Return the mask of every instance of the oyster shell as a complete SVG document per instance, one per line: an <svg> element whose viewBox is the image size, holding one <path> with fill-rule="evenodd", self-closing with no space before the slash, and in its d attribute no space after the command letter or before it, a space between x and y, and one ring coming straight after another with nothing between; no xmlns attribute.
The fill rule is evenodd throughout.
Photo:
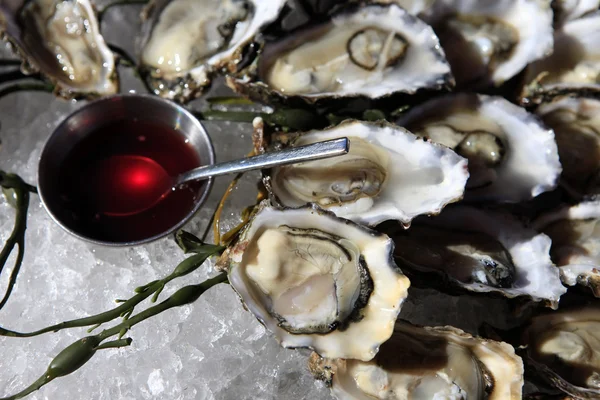
<svg viewBox="0 0 600 400"><path fill-rule="evenodd" d="M423 136L453 149L459 154L469 159L469 169L470 177L466 187L465 200L470 201L518 202L530 199L545 191L555 188L561 169L553 131L543 126L534 115L500 97L470 94L455 94L431 100L408 111L396 123L419 136Z"/></svg>
<svg viewBox="0 0 600 400"><path fill-rule="evenodd" d="M359 5L351 4L335 10L329 21L314 23L299 30L291 32L273 41L264 41L262 52L249 67L235 77L229 76L226 83L235 91L263 101L284 101L293 99L311 103L326 99L356 97L379 98L397 93L413 93L420 89L438 89L453 85L453 79L437 38L430 27L395 4L381 4Z"/></svg>
<svg viewBox="0 0 600 400"><path fill-rule="evenodd" d="M547 0L508 0L486 1L458 0L438 0L430 10L425 11L422 18L433 26L439 38L459 87L486 86L490 84L499 85L518 74L528 64L551 53L553 44L552 11Z"/></svg>
<svg viewBox="0 0 600 400"><path fill-rule="evenodd" d="M410 284L392 260L393 243L387 236L340 218L315 206L296 209L277 210L264 201L254 216L241 233L236 243L225 251L218 263L227 268L230 282L248 309L273 333L285 348L308 347L326 357L339 357L369 360L377 353L380 344L389 338Z"/></svg>
<svg viewBox="0 0 600 400"><path fill-rule="evenodd" d="M545 99L561 94L590 92L597 93L600 87L600 11L581 18L567 22L562 28L555 31L554 36L554 50L552 54L529 65L524 76L525 83L521 95L521 102L526 103L538 103Z"/></svg>
<svg viewBox="0 0 600 400"><path fill-rule="evenodd" d="M595 399L600 397L600 308L596 305L558 311L536 316L530 322L521 337L521 343L526 349L525 363L534 368L538 375L560 390L578 399Z"/></svg>
<svg viewBox="0 0 600 400"><path fill-rule="evenodd" d="M571 20L577 19L585 15L594 11L597 11L600 6L600 0L552 0L552 7L554 11L554 17L555 25L560 27L565 23Z"/></svg>
<svg viewBox="0 0 600 400"><path fill-rule="evenodd" d="M404 129L393 125L352 121L346 121L338 126L324 130L305 133L292 139L288 145L299 146L347 136L351 142L349 154L339 157L279 167L270 171L266 182L277 202L289 207L297 207L312 201L338 215L363 224L374 225L389 219L395 219L407 224L417 215L439 213L446 204L459 200L462 196L468 176L466 160L445 147L421 140Z"/></svg>
<svg viewBox="0 0 600 400"><path fill-rule="evenodd" d="M314 355L310 359L309 368L317 378L324 379L331 387L332 394L339 400L408 399L415 400L456 399L520 400L523 384L523 362L515 353L514 348L506 343L474 337L459 329L451 327L421 327L399 321L396 325L393 336L381 346L380 351L373 360L367 362L355 360L324 360Z"/></svg>
<svg viewBox="0 0 600 400"><path fill-rule="evenodd" d="M552 102L542 104L536 111L546 125L554 130L560 159L562 166L561 185L570 191L580 195L600 193L600 183L598 179L600 171L600 101L589 98L577 98L563 97Z"/></svg>
<svg viewBox="0 0 600 400"><path fill-rule="evenodd" d="M114 56L101 35L97 19L92 5L89 0L1 0L0 5L0 35L9 40L14 46L26 65L26 70L32 72L38 71L53 83L57 94L67 98L76 97L93 97L117 93L119 88Z"/></svg>
<svg viewBox="0 0 600 400"><path fill-rule="evenodd" d="M409 230L400 229L390 234L395 242L395 255L397 263L410 278L418 284L418 278L426 281L430 287L434 281L440 284L449 284L450 288L460 288L471 292L488 293L499 293L509 298L521 296L529 296L535 301L545 301L549 306L556 308L560 298L566 291L560 280L559 272L550 259L550 251L551 241L549 237L526 228L517 220L507 214L483 210L467 206L458 205L446 207L440 215L431 218L421 217L415 218ZM444 281L439 280L440 275Z"/></svg>
<svg viewBox="0 0 600 400"><path fill-rule="evenodd" d="M558 210L543 215L534 221L533 228L549 236L552 240L551 255L553 260L559 268L563 283L572 286L579 284L589 287L596 297L600 297L600 199L581 203L574 206L566 206Z"/></svg>
<svg viewBox="0 0 600 400"><path fill-rule="evenodd" d="M394 3L398 5L413 15L420 16L423 12L427 10L434 4L436 0L378 0L379 3Z"/></svg>
<svg viewBox="0 0 600 400"><path fill-rule="evenodd" d="M141 69L148 71L147 77L156 94L166 98L186 101L199 96L209 84L214 73L222 69L235 69L235 65L241 60L244 47L250 44L252 38L260 28L276 19L284 5L286 0L153 0L143 14L145 20L142 29L140 56Z"/></svg>

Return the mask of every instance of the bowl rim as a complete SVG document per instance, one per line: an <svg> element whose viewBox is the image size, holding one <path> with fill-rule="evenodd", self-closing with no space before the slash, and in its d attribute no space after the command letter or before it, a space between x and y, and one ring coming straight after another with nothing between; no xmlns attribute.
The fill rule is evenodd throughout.
<svg viewBox="0 0 600 400"><path fill-rule="evenodd" d="M162 98L156 95L148 94L124 93L105 96L87 103L71 113L61 121L45 141L38 159L37 176L37 184L38 194L42 205L53 221L64 230L75 237L87 242L99 245L113 247L127 247L136 246L152 242L167 236L173 233L189 222L205 203L212 189L214 181L213 177L206 179L201 194L196 199L193 208L177 223L164 231L152 236L138 240L126 241L106 241L92 238L84 235L64 225L58 217L52 211L48 205L44 190L40 185L40 170L43 160L47 154L48 145L53 138L64 133L66 126L73 117L90 108L97 107L106 102L119 98L125 98L132 99L141 98L161 103L161 106L174 109L186 116L199 129L203 144L208 154L208 160L203 159L200 166L211 165L216 162L213 142L201 121L182 105L170 100ZM194 145L195 150L199 148Z"/></svg>

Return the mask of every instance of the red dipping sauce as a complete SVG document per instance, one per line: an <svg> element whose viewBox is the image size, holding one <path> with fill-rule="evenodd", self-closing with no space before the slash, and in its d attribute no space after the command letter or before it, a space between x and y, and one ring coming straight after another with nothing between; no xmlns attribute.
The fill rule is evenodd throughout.
<svg viewBox="0 0 600 400"><path fill-rule="evenodd" d="M157 193L161 188L170 187L169 178L202 165L197 153L181 133L169 126L141 121L122 120L98 127L72 149L59 166L60 182L56 182L60 205L66 211L62 221L66 227L94 240L113 242L132 242L160 234L184 219L194 208L195 203L206 182L194 182L179 190ZM159 202L155 200L163 194Z"/></svg>

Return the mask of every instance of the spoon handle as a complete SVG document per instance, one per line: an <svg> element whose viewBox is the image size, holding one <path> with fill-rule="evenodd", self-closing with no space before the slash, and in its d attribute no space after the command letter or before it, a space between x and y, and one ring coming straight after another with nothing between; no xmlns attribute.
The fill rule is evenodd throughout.
<svg viewBox="0 0 600 400"><path fill-rule="evenodd" d="M346 154L349 150L349 139L345 137L297 147L288 148L283 150L267 153L243 159L199 167L179 175L176 180L175 186L191 181L207 179L211 177L260 169L264 169L283 165L327 158Z"/></svg>

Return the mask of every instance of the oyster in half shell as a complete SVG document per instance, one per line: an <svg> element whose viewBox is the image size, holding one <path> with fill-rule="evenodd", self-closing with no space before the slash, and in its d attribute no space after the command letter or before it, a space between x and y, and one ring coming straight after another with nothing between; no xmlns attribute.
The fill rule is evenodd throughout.
<svg viewBox="0 0 600 400"><path fill-rule="evenodd" d="M455 400L485 399L490 400L520 400L523 384L523 363L509 344L475 337L459 329L448 326L444 327L420 327L398 320L392 337L382 345L379 352L373 360L367 362L347 359L325 360L315 355L310 357L309 368L317 378L323 379L330 385L332 394L339 400L409 399L414 400L450 399Z"/></svg>
<svg viewBox="0 0 600 400"><path fill-rule="evenodd" d="M558 210L542 215L534 222L533 227L537 230L546 234L552 239L551 255L553 260L559 268L563 283L572 286L578 284L589 287L596 297L600 297L600 199L581 203L574 206L566 206Z"/></svg>
<svg viewBox="0 0 600 400"><path fill-rule="evenodd" d="M66 98L79 97L93 97L118 93L118 79L115 67L115 59L100 33L97 19L92 5L89 0L0 0L0 35L8 39L14 46L23 60L28 71L39 72L54 84L56 93Z"/></svg>
<svg viewBox="0 0 600 400"><path fill-rule="evenodd" d="M581 18L567 22L562 28L555 31L554 36L554 50L552 54L529 65L524 76L525 84L521 94L521 100L524 104L538 102L561 94L590 92L597 93L600 88L600 11Z"/></svg>
<svg viewBox="0 0 600 400"><path fill-rule="evenodd" d="M423 19L434 27L443 47L459 87L478 87L492 84L497 86L515 76L528 64L534 60L542 58L551 52L553 43L552 13L549 0L496 0L492 1L452 0L438 0L431 9L424 11Z"/></svg>
<svg viewBox="0 0 600 400"><path fill-rule="evenodd" d="M392 260L393 243L387 236L340 218L315 206L296 209L281 210L270 207L265 200L241 233L237 241L226 250L218 262L228 270L229 281L249 310L273 333L283 346L288 348L309 347L325 357L336 358L340 357L369 360L376 354L381 343L389 338L410 283Z"/></svg>
<svg viewBox="0 0 600 400"><path fill-rule="evenodd" d="M431 27L395 4L351 4L335 11L329 21L314 23L295 31L287 33L273 41L264 41L261 53L250 66L235 77L229 76L227 80L229 86L238 92L263 101L284 101L293 99L311 103L326 99L356 97L379 98L398 93L413 93L420 89L439 89L453 84L449 66Z"/></svg>
<svg viewBox="0 0 600 400"><path fill-rule="evenodd" d="M555 188L561 171L557 147L554 137L554 132L546 127L532 114L500 97L470 94L455 94L431 100L408 111L395 122L417 135L429 138L433 141L447 146L468 159L470 177L466 187L465 200L470 201L519 202L530 199L544 192Z"/></svg>
<svg viewBox="0 0 600 400"><path fill-rule="evenodd" d="M558 389L572 396L576 399L595 399L600 398L600 309L597 304L569 309L561 310L536 316L530 322L521 337L521 344L526 350L525 362L535 370L537 374Z"/></svg>
<svg viewBox="0 0 600 400"><path fill-rule="evenodd" d="M268 174L265 182L277 201L287 207L297 207L312 201L338 215L363 224L374 225L389 219L395 219L407 224L417 215L439 213L445 205L461 199L468 176L467 161L446 147L424 141L402 128L388 124L371 123L356 121L347 121L337 126L324 130L308 132L295 137L287 145L300 146L347 136L350 140L350 152L343 156L273 168Z"/></svg>
<svg viewBox="0 0 600 400"><path fill-rule="evenodd" d="M592 98L580 98L564 97L549 103L543 103L536 111L546 125L554 130L561 164L563 169L561 177L561 185L570 191L581 195L600 194L600 101Z"/></svg>
<svg viewBox="0 0 600 400"><path fill-rule="evenodd" d="M144 24L142 28L140 59L141 66L147 73L147 77L156 94L166 98L185 101L197 96L208 86L214 73L222 69L233 68L241 60L243 48L250 43L252 38L260 28L276 19L286 2L282 0L153 0L144 12Z"/></svg>
<svg viewBox="0 0 600 400"><path fill-rule="evenodd" d="M397 263L409 277L417 283L420 278L430 284L437 281L439 285L447 285L448 289L457 288L480 293L499 293L509 298L521 296L529 296L535 301L545 301L549 306L556 308L560 298L567 290L561 283L558 270L552 262L550 256L551 241L549 237L524 227L519 221L507 214L483 210L467 206L457 205L447 207L440 215L431 218L423 217L415 218L409 230L399 229L394 233L390 233L395 243L395 254Z"/></svg>

